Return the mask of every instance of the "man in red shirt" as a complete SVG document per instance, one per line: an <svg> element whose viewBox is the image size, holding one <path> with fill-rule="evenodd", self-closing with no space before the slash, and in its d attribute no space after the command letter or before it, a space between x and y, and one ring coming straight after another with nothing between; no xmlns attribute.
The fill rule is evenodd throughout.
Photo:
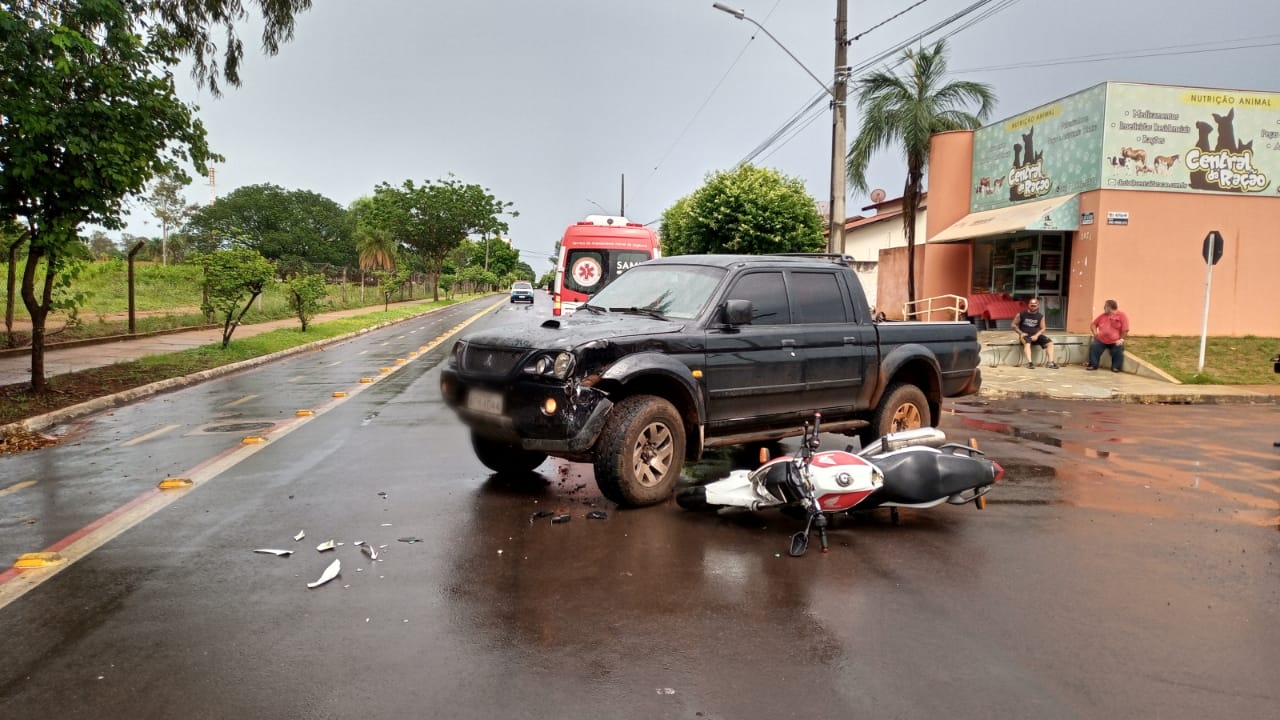
<svg viewBox="0 0 1280 720"><path fill-rule="evenodd" d="M1087 370L1097 370L1104 348L1110 352L1112 372L1122 372L1124 357L1124 343L1130 329L1129 322L1126 314L1118 310L1118 305L1115 300L1109 299L1104 302L1104 312L1096 318L1091 325L1092 340L1090 344Z"/></svg>

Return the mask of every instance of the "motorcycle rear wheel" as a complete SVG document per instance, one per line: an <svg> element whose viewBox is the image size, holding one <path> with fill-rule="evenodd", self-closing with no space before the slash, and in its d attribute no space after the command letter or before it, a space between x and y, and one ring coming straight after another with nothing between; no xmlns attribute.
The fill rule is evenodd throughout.
<svg viewBox="0 0 1280 720"><path fill-rule="evenodd" d="M676 495L676 502L683 509L694 512L713 512L727 506L711 504L706 501L706 488L702 486L695 486L681 489Z"/></svg>

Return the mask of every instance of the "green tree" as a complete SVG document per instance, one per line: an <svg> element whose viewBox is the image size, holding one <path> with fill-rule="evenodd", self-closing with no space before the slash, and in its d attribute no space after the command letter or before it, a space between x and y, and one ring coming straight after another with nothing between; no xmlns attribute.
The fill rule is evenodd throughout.
<svg viewBox="0 0 1280 720"><path fill-rule="evenodd" d="M271 262L254 250L243 248L235 248L202 255L197 260L204 272L204 289L206 298L201 307L207 316L219 319L223 325L222 348L227 347L235 330L265 287L274 278L275 268Z"/></svg>
<svg viewBox="0 0 1280 720"><path fill-rule="evenodd" d="M103 260L121 256L120 250L114 241L109 238L106 233L101 230L95 230L88 238L88 248L94 259L99 260Z"/></svg>
<svg viewBox="0 0 1280 720"><path fill-rule="evenodd" d="M160 257L162 266L168 264L169 254L168 245L170 229L180 229L187 220L199 209L199 205L187 202L182 192L190 182L190 178L176 169L161 173L153 182L150 194L143 199L161 225L161 250Z"/></svg>
<svg viewBox="0 0 1280 720"><path fill-rule="evenodd" d="M285 272L311 265L354 265L357 257L346 210L335 202L316 193L302 190L287 190L271 183L239 187L212 204L202 207L192 215L185 229L199 252L209 252L215 249L236 246L247 247L280 264Z"/></svg>
<svg viewBox="0 0 1280 720"><path fill-rule="evenodd" d="M822 220L811 197L800 180L787 177L772 169L743 165L731 171L711 173L704 185L689 196L679 200L664 213L660 232L664 255L707 253L763 254L789 252L818 252L825 247L822 231Z"/></svg>
<svg viewBox="0 0 1280 720"><path fill-rule="evenodd" d="M408 277L408 271L400 268L389 271L378 270L373 273L379 287L380 292L384 300L384 312L388 309L391 296L401 289Z"/></svg>
<svg viewBox="0 0 1280 720"><path fill-rule="evenodd" d="M464 184L451 176L445 180L427 181L420 186L408 179L398 187L383 182L376 187L368 217L372 226L390 233L398 243L410 249L424 264L430 276L434 300L439 300L439 279L451 252L471 235L505 232L508 228L500 218L503 214L512 214L511 203L497 200L488 189L472 184Z"/></svg>
<svg viewBox="0 0 1280 720"><path fill-rule="evenodd" d="M369 215L373 205L373 199L369 197L361 197L352 203L347 212L352 223L359 265L362 270L392 270L396 267L400 248L398 243L390 231L375 226Z"/></svg>
<svg viewBox="0 0 1280 720"><path fill-rule="evenodd" d="M32 322L31 389L38 393L46 388L44 361L46 319L55 306L55 288L70 272L82 225L95 224L118 229L124 198L141 192L152 176L178 168L180 162L190 162L201 174L211 157L205 131L191 107L177 97L170 68L185 47L173 33L157 28L143 35L142 2L105 2L48 3L37 0L13 0L0 7L0 177L0 219L20 219L28 240L20 294Z"/></svg>
<svg viewBox="0 0 1280 720"><path fill-rule="evenodd" d="M289 305L296 317L300 320L302 332L307 332L310 321L322 309L322 301L327 297L327 289L324 276L320 274L307 274L293 276L286 284L286 289Z"/></svg>
<svg viewBox="0 0 1280 720"><path fill-rule="evenodd" d="M915 253L916 221L923 181L928 166L931 135L945 131L978 128L990 113L996 101L992 88L984 83L965 81L944 82L947 70L945 42L940 41L931 48L918 50L906 49L902 56L908 74L901 77L885 69L860 78L856 84L857 101L863 113L862 127L850 146L846 158L847 177L854 189L864 192L868 189L866 174L871 157L875 152L901 145L907 171L903 194L903 223L908 249L907 301L915 301ZM965 109L973 104L979 105L975 115Z"/></svg>

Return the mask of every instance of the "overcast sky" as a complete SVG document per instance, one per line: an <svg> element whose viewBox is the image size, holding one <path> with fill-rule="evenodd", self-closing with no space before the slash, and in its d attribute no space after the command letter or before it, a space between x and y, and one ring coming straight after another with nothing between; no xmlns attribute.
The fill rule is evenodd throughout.
<svg viewBox="0 0 1280 720"><path fill-rule="evenodd" d="M200 106L213 148L227 159L216 167L216 191L221 196L240 186L263 183L318 192L345 206L383 181L434 180L453 172L460 181L486 186L521 213L510 221L513 244L540 275L563 227L591 213L619 213L625 175L625 214L635 222L657 221L665 208L699 187L709 172L734 168L823 91L810 75L755 26L713 9L709 0L317 0L313 9L299 17L296 36L274 59L255 52L256 29L247 26L243 86L216 99L183 81L183 95ZM996 0L946 28L953 76L990 83L999 99L993 122L1107 80L1280 91L1280 4L1273 0ZM833 75L835 0L733 0L825 82ZM849 64L855 68L969 6L976 0L848 0L851 38L918 3L903 15L868 32L849 47ZM830 191L831 115L825 103L753 161L801 179L815 199L826 200ZM874 160L869 179L896 198L905 179L899 155L887 154ZM134 210L130 233L157 235L144 210ZM186 193L193 202L209 202L207 181L199 178ZM853 194L846 201L849 216L869 201ZM858 129L858 110L850 104L849 139Z"/></svg>

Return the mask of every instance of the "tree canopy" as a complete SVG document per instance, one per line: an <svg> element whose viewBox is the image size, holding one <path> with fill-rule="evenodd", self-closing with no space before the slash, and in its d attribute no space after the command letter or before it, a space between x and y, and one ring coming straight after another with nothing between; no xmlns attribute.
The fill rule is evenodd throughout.
<svg viewBox="0 0 1280 720"><path fill-rule="evenodd" d="M151 176L175 170L186 161L202 172L213 157L194 108L177 98L170 69L186 46L172 33L144 26L138 13L144 9L137 3L107 2L46 3L35 0L14 0L0 7L0 173L0 219L18 219L28 240L21 295L32 322L32 391L41 392L45 386L43 359L45 320L54 306L54 288L72 267L73 253L80 248L79 230L85 223L118 229L124 197L141 192ZM34 286L43 266L41 288Z"/></svg>
<svg viewBox="0 0 1280 720"><path fill-rule="evenodd" d="M317 193L303 190L287 190L272 183L239 187L214 203L202 207L193 214L185 226L185 231L197 248L206 253L218 248L243 247L255 250L287 271L309 264L354 265L358 259L347 212L341 205Z"/></svg>
<svg viewBox="0 0 1280 720"><path fill-rule="evenodd" d="M823 222L814 202L799 179L786 177L778 171L747 164L730 171L711 173L703 186L690 195L680 199L663 213L660 234L664 255L711 253L763 254L785 252L820 252L825 246L822 231Z"/></svg>

